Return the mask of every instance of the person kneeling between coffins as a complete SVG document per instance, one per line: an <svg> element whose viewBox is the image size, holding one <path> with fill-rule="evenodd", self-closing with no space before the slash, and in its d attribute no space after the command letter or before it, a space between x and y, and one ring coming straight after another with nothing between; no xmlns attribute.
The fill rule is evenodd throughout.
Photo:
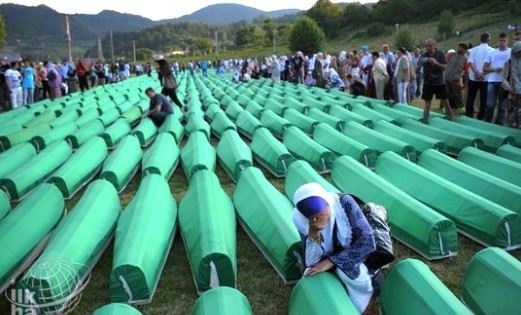
<svg viewBox="0 0 521 315"><path fill-rule="evenodd" d="M327 192L319 183L308 183L299 187L294 195L295 208L293 214L293 220L301 236L306 268L303 276L312 276L327 271L334 272L344 284L352 301L361 313L367 308L373 294L373 289L370 272L364 262L369 254L376 250L375 240L372 229L362 211L353 198L347 194L339 194Z"/></svg>
<svg viewBox="0 0 521 315"><path fill-rule="evenodd" d="M165 96L161 94L156 92L152 87L148 87L145 92L148 97L149 97L150 101L149 110L144 113L143 117L150 117L156 126L158 127L162 125L168 115L173 114L173 110L172 106L169 101Z"/></svg>

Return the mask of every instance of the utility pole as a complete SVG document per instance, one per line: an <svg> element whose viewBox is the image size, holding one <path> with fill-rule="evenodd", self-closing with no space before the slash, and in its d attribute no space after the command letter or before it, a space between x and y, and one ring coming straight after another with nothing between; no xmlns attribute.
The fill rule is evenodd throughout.
<svg viewBox="0 0 521 315"><path fill-rule="evenodd" d="M218 57L219 54L219 48L218 35L218 31L216 30L214 34L215 34L215 39L216 49L216 53Z"/></svg>
<svg viewBox="0 0 521 315"><path fill-rule="evenodd" d="M101 42L101 40L98 36L98 59L100 60L104 59L102 47Z"/></svg>
<svg viewBox="0 0 521 315"><path fill-rule="evenodd" d="M67 15L65 15L66 19L66 33L65 35L66 39L66 43L68 52L68 56L69 62L73 63L72 62L72 55L71 40L70 25L69 16Z"/></svg>
<svg viewBox="0 0 521 315"><path fill-rule="evenodd" d="M115 63L114 48L113 36L113 32L111 29L110 34L110 41L111 51L111 55L112 63Z"/></svg>
<svg viewBox="0 0 521 315"><path fill-rule="evenodd" d="M136 63L136 40L134 40L132 41L133 45L133 62L135 66Z"/></svg>

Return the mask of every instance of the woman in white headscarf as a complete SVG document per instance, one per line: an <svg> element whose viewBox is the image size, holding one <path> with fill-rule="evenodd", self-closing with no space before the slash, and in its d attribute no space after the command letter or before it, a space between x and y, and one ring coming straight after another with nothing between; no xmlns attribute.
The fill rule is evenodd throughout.
<svg viewBox="0 0 521 315"><path fill-rule="evenodd" d="M349 66L351 64L346 51L342 51L339 55L339 57L337 61L338 65L338 69L337 70L338 74L342 81L346 82L346 78L348 73L350 73Z"/></svg>
<svg viewBox="0 0 521 315"><path fill-rule="evenodd" d="M371 227L357 204L352 197L347 194L340 195L328 192L319 184L312 182L300 186L296 191L293 199L295 206L293 213L293 220L300 234L304 251L304 259L306 267L305 276L312 276L322 272L333 271L345 285L352 301L357 308L362 312L367 308L373 293L370 274L364 263L367 256L375 250L375 242Z"/></svg>
<svg viewBox="0 0 521 315"><path fill-rule="evenodd" d="M280 80L280 67L277 56L275 55L273 55L271 59L270 69L271 75L272 80L275 82L279 82Z"/></svg>

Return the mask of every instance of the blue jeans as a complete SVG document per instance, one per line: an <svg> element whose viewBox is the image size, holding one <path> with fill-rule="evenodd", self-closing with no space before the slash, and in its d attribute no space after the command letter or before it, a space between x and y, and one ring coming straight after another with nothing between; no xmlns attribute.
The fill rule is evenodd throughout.
<svg viewBox="0 0 521 315"><path fill-rule="evenodd" d="M496 104L497 103L499 104L498 109L497 115L494 123L499 125L503 125L506 114L508 104L508 100L501 95L499 95L500 88L501 82L488 82L487 89L487 97L486 106L485 119L484 120L488 122L492 122Z"/></svg>

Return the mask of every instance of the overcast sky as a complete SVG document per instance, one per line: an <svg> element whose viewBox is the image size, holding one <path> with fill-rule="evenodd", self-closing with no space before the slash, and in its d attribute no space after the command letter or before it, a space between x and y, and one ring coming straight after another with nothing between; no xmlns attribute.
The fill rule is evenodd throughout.
<svg viewBox="0 0 521 315"><path fill-rule="evenodd" d="M209 5L220 3L235 3L257 8L264 11L270 11L282 9L296 9L307 10L316 3L316 0L289 0L279 1L275 0L263 1L256 1L252 5L252 1L240 0L208 0L166 1L152 1L154 2L129 0L125 1L121 0L91 0L83 1L61 0L27 0L5 1L0 0L0 4L7 3L12 3L29 6L36 6L42 4L46 5L60 13L67 13L72 14L77 13L92 14L96 14L104 10L109 10L143 16L153 20L169 19L192 13ZM377 0L361 0L355 1L349 0L331 1L335 3L344 2L359 2L363 3L372 2L377 2Z"/></svg>

